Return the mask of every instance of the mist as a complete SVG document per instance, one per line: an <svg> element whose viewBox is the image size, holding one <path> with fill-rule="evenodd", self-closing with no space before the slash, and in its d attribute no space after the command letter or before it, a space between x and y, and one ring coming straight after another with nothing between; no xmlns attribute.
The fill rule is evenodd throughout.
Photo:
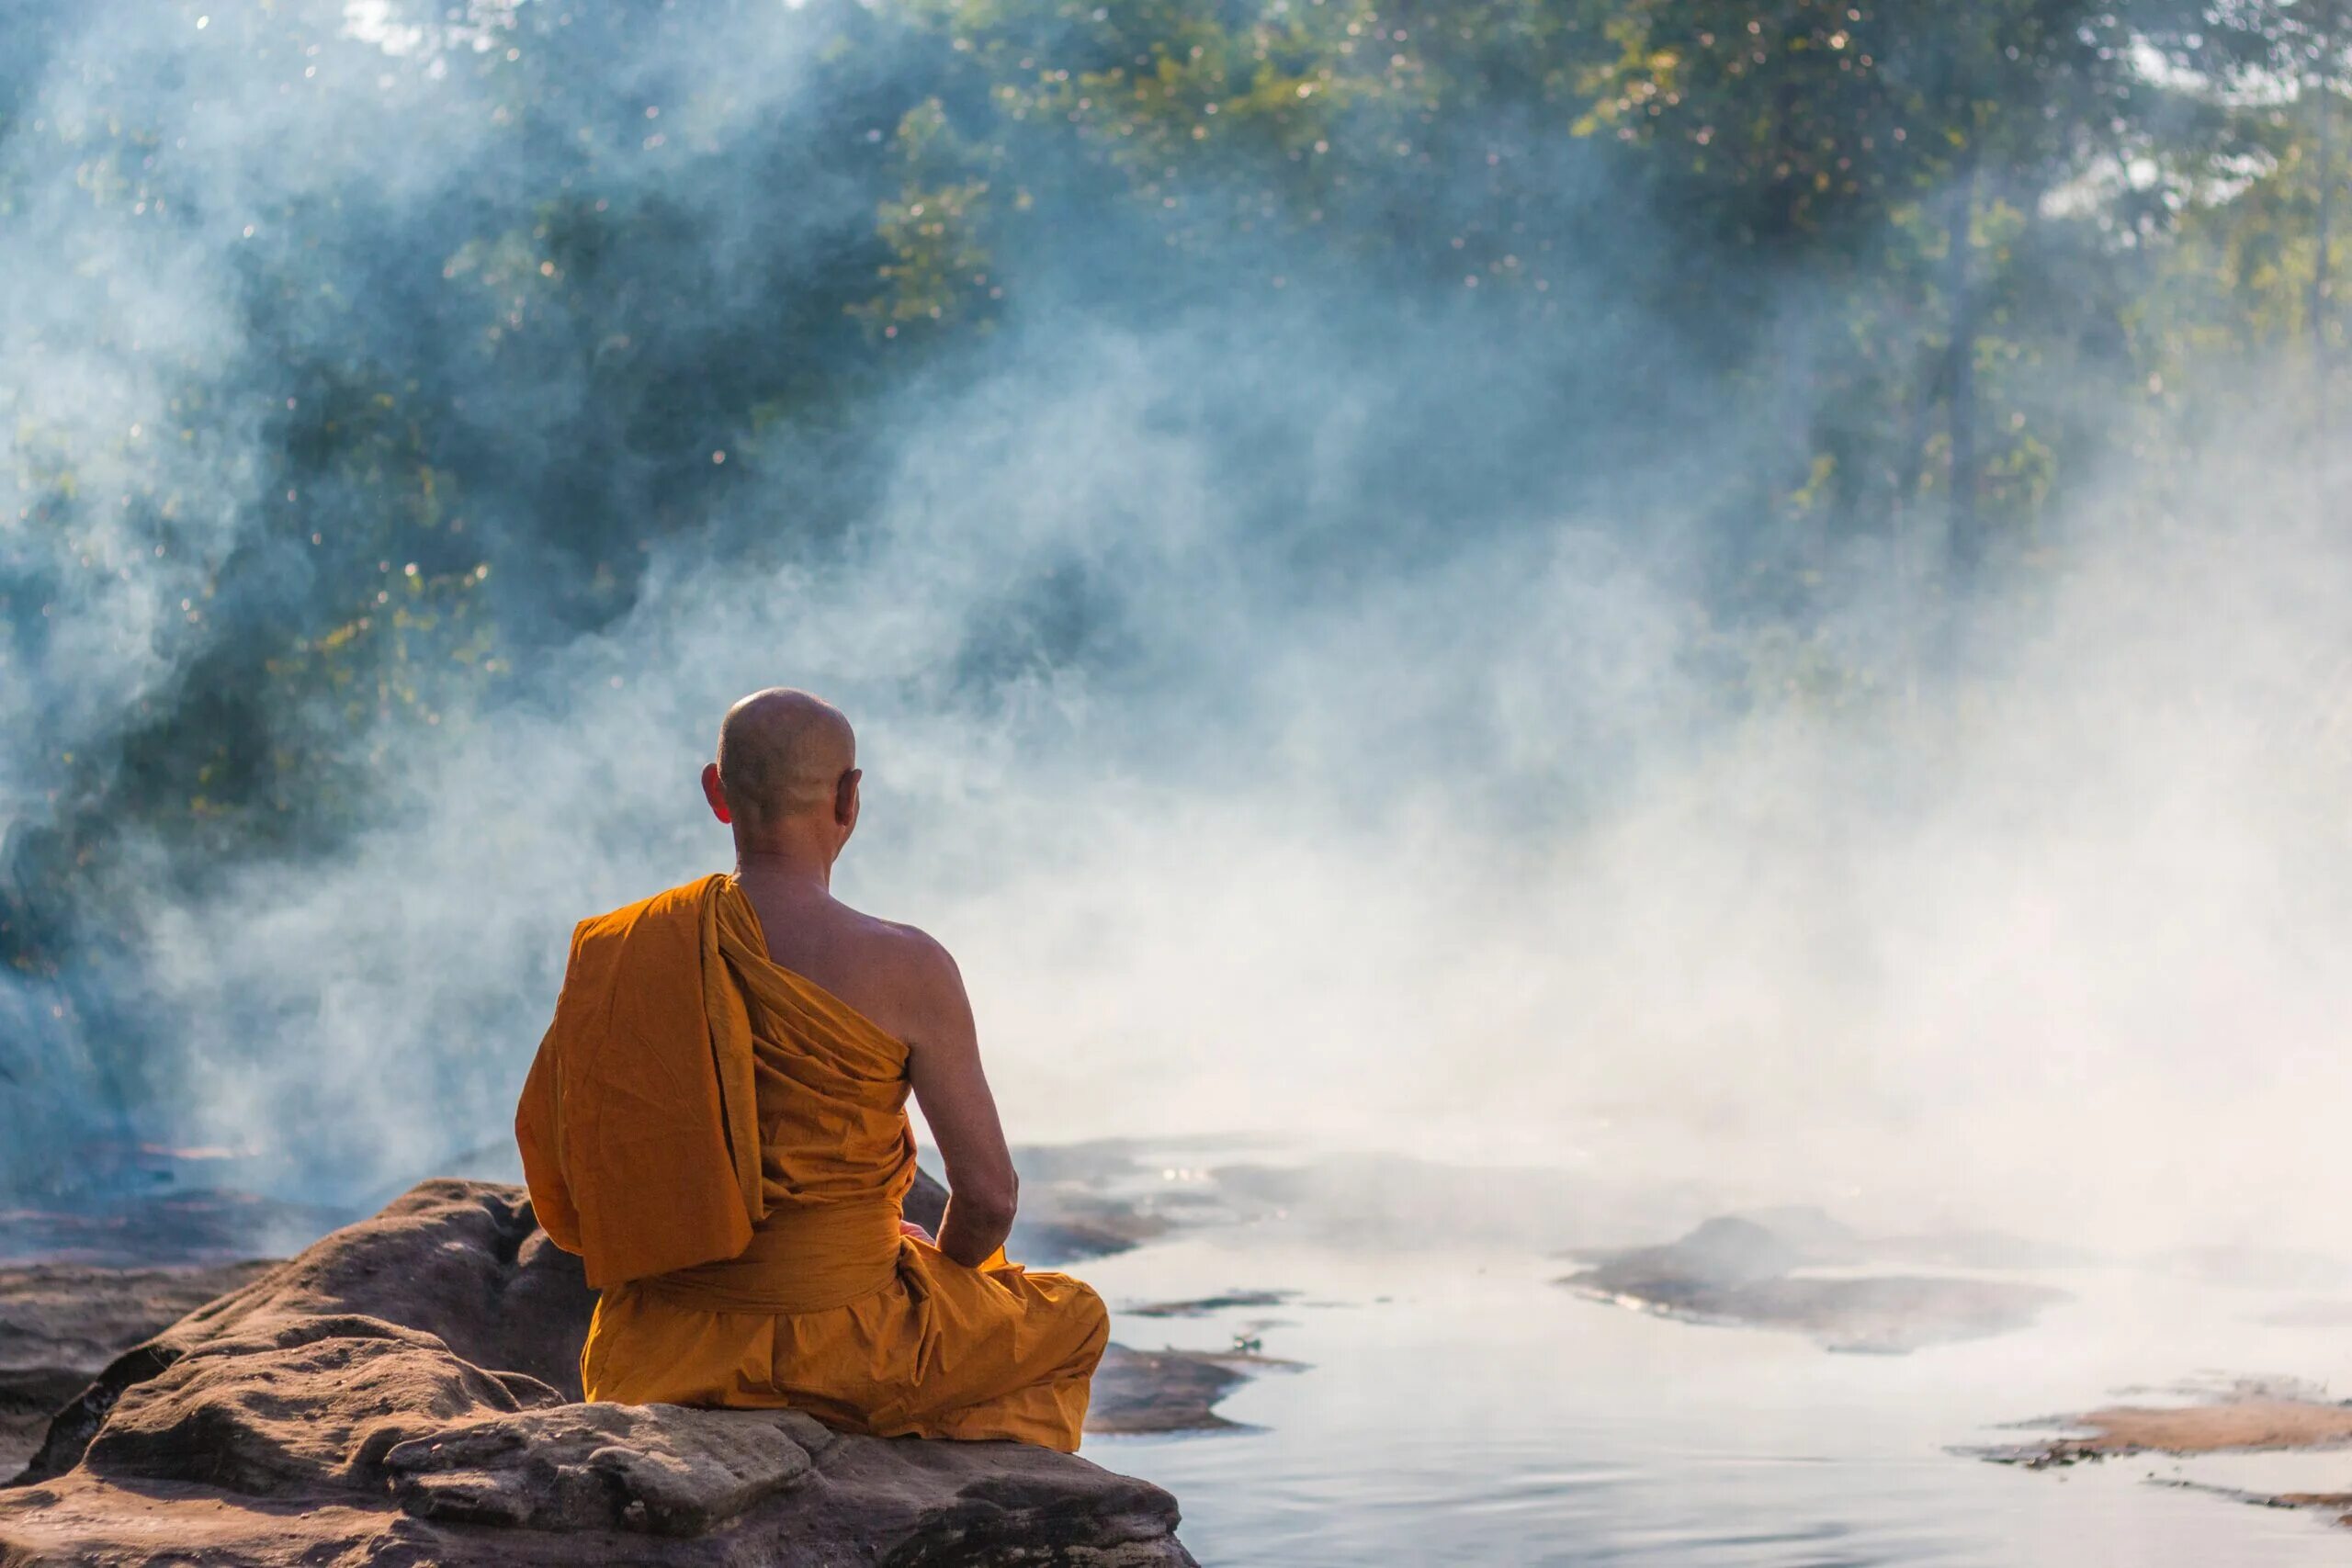
<svg viewBox="0 0 2352 1568"><path fill-rule="evenodd" d="M1015 1142L1238 1131L1478 1165L1555 1164L1618 1184L1702 1179L1736 1201L1819 1201L1868 1224L1985 1223L2135 1245L2307 1235L2352 1195L2316 1151L2352 1084L2341 1020L2352 1015L2352 569L2335 453L2265 406L2293 373L2267 349L2200 363L2201 401L2051 354L1986 402L2107 434L1968 581L1939 576L1935 495L1867 528L1778 504L1857 396L1842 361L1853 275L1798 260L1712 255L1596 141L1502 112L1440 141L1466 211L1491 166L1547 195L1550 238L1441 274L1456 213L1422 213L1438 262L1351 260L1307 223L1254 222L1202 260L1100 196L1098 162L1023 171L1055 216L997 250L987 328L922 349L923 314L816 310L874 266L874 167L900 144L928 12L635 8L591 44L534 1L456 11L73 6L8 39L0 328L8 747L0 772L16 969L0 998L0 1186L14 1193L102 1189L138 1145L234 1149L288 1193L343 1200L414 1178L503 1135L575 920L730 862L695 784L728 702L769 683L818 690L858 725L867 804L836 886L854 904L928 928L958 955ZM1244 168L1212 164L1188 201L1213 214L1255 202ZM560 98L533 107L500 71L549 52ZM838 363L847 391L813 401L810 367ZM386 511L417 555L380 555ZM562 251L582 210L613 229ZM753 330L796 350L742 361Z"/></svg>

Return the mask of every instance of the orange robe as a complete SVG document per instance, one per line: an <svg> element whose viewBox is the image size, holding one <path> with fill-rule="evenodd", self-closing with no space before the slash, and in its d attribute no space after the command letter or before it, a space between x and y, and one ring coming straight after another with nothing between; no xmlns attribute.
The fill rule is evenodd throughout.
<svg viewBox="0 0 2352 1568"><path fill-rule="evenodd" d="M585 1258L589 1282L602 1291L581 1363L590 1400L800 1409L839 1428L875 1435L1023 1439L1069 1452L1079 1445L1092 1372L1107 1341L1107 1313L1091 1288L1061 1273L1028 1272L997 1256L969 1269L897 1228L914 1167L905 1045L838 998L771 960L755 913L733 878L716 874L579 926L556 1015L525 1087L515 1126L536 1212L553 1240Z"/></svg>

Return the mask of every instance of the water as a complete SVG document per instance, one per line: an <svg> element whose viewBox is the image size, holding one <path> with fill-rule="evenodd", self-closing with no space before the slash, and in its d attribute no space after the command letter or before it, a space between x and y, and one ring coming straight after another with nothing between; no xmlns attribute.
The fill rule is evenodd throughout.
<svg viewBox="0 0 2352 1568"><path fill-rule="evenodd" d="M1695 1326L1581 1301L1552 1282L1570 1266L1526 1252L1479 1247L1362 1253L1269 1224L1191 1233L1081 1269L1116 1304L1199 1297L1231 1288L1295 1289L1297 1300L1184 1320L1119 1316L1114 1335L1137 1348L1229 1348L1237 1333L1258 1333L1267 1353L1306 1364L1254 1379L1221 1407L1250 1430L1207 1436L1090 1438L1089 1458L1168 1486L1183 1502L1186 1544L1209 1565L1669 1563L1687 1568L1759 1564L2124 1564L2209 1568L2346 1562L2352 1539L2320 1514L2257 1508L2206 1492L2148 1484L2150 1477L2253 1489L2352 1489L2352 1453L2128 1458L2041 1473L1984 1463L1951 1449L2024 1440L2003 1424L2113 1402L2117 1390L2221 1371L2352 1382L2352 1335L2256 1322L2281 1299L2116 1268L2036 1274L2076 1294L2028 1332L1897 1357L1831 1355L1794 1334Z"/></svg>
<svg viewBox="0 0 2352 1568"><path fill-rule="evenodd" d="M2322 1513L2266 1509L2172 1483L2252 1492L2352 1490L2352 1451L2129 1458L2035 1473L1952 1452L2032 1440L2011 1424L2114 1402L2165 1403L2184 1379L2278 1375L2352 1393L2352 1316L2315 1310L2324 1291L2236 1289L2121 1265L2009 1274L2074 1293L2024 1332L1896 1357L1829 1354L1797 1334L1684 1324L1586 1301L1554 1282L1575 1265L1544 1253L1545 1214L1584 1190L1571 1179L1552 1192L1536 1177L1376 1162L1333 1166L1304 1208L1291 1212L1208 1171L1237 1149L1102 1145L1023 1151L1024 1179L1164 1212L1183 1223L1172 1239L1073 1266L1114 1304L1114 1336L1128 1346L1226 1350L1241 1333L1297 1365L1243 1383L1220 1408L1247 1430L1169 1438L1090 1438L1088 1457L1167 1486L1182 1501L1184 1541L1209 1568L1648 1563L1689 1567L1933 1564L2249 1568L2352 1562L2352 1536ZM1604 1206L1628 1237L1666 1240L1706 1210L1688 1195L1645 1214L1638 1194L1614 1193ZM1197 1318L1143 1317L1118 1307L1252 1290L1298 1292L1280 1305L1223 1309ZM307 1212L220 1200L201 1212L225 1235L314 1224ZM512 1149L502 1145L469 1173L514 1179ZM197 1250L211 1232L177 1209L164 1222ZM137 1251L163 1234L153 1218L117 1239ZM1468 1214L1478 1215L1478 1241L1447 1246ZM27 1244L62 1241L36 1226Z"/></svg>

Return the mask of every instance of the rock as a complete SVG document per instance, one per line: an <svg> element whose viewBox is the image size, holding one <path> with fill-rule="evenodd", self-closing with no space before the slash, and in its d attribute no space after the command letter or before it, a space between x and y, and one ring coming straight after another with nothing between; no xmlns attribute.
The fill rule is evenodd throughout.
<svg viewBox="0 0 2352 1568"><path fill-rule="evenodd" d="M1238 1425L1216 1413L1214 1407L1224 1395L1256 1371L1295 1365L1256 1354L1215 1354L1178 1350L1141 1351L1113 1343L1097 1372L1088 1421L1090 1432L1128 1434L1209 1431L1231 1428Z"/></svg>
<svg viewBox="0 0 2352 1568"><path fill-rule="evenodd" d="M1770 1327L1806 1332L1832 1350L1899 1354L1930 1345L1996 1335L2027 1325L2042 1309L2068 1298L2065 1292L2045 1286L1972 1276L1851 1273L1820 1277L1797 1271L1829 1262L1847 1267L1875 1261L1875 1248L1814 1210L1782 1210L1710 1219L1675 1243L1602 1255L1589 1268L1559 1281L1588 1299L1697 1323ZM1889 1245L1899 1249L1917 1244L1915 1238Z"/></svg>
<svg viewBox="0 0 2352 1568"><path fill-rule="evenodd" d="M1032 1267L1049 1268L1124 1252L1166 1235L1171 1226L1164 1217L1136 1211L1133 1206L1116 1200L1098 1201L1049 1193L1029 1205L1024 1189L1024 1214L1016 1224L1008 1246L1012 1253Z"/></svg>
<svg viewBox="0 0 2352 1568"><path fill-rule="evenodd" d="M1670 1303L1679 1297L1726 1290L1780 1277L1808 1259L1802 1247L1753 1220L1736 1217L1709 1219L1679 1240L1664 1246L1627 1251L1576 1279L1577 1283Z"/></svg>
<svg viewBox="0 0 2352 1568"><path fill-rule="evenodd" d="M1154 1568L1192 1562L1174 1536L1178 1509L1168 1494L1076 1458L1012 1443L964 1444L842 1437L797 1414L581 1404L576 1362L593 1303L575 1258L548 1244L520 1190L492 1183L431 1181L121 1353L51 1422L41 1448L13 1489L0 1490L0 1559L13 1567L78 1562L273 1565L543 1563L1009 1565Z"/></svg>
<svg viewBox="0 0 2352 1568"><path fill-rule="evenodd" d="M264 1496L299 1489L312 1478L369 1481L372 1462L397 1444L485 1412L507 1414L563 1403L557 1391L522 1373L492 1373L454 1356L439 1339L373 1317L345 1314L282 1319L263 1332L209 1339L120 1394L80 1458L85 1468L101 1476L196 1480L226 1490Z"/></svg>
<svg viewBox="0 0 2352 1568"><path fill-rule="evenodd" d="M2274 1380L2245 1380L2223 1383L2189 1382L2172 1391L2191 1403L2156 1406L2118 1405L2018 1425L2058 1428L2060 1434L2038 1442L1962 1450L1994 1462L2040 1471L2149 1452L2188 1457L2230 1452L2341 1450L2352 1443L2352 1404L2329 1400L2317 1387ZM2309 1510L2334 1515L2338 1525L2352 1526L2352 1491L2267 1491L2173 1477L2166 1483L2265 1507Z"/></svg>
<svg viewBox="0 0 2352 1568"><path fill-rule="evenodd" d="M383 1454L394 1495L409 1512L424 1517L549 1529L617 1529L679 1537L697 1536L808 1479L832 1435L808 1416L784 1411L752 1415L683 1408L572 1404L480 1419L400 1443Z"/></svg>
<svg viewBox="0 0 2352 1568"><path fill-rule="evenodd" d="M1978 1458L2039 1470L2151 1451L2183 1457L2219 1452L2339 1449L2352 1443L2352 1404L2330 1400L2316 1387L2268 1380L2250 1380L2212 1386L2188 1383L2176 1391L2192 1403L2154 1406L2117 1405L2025 1424L2064 1429L2062 1434L2040 1442L1974 1450ZM2299 1497L2291 1506L2326 1506L2335 1501L2334 1494Z"/></svg>
<svg viewBox="0 0 2352 1568"><path fill-rule="evenodd" d="M918 1166L913 1183L901 1203L902 1216L935 1235L944 1217L949 1190Z"/></svg>
<svg viewBox="0 0 2352 1568"><path fill-rule="evenodd" d="M1136 1146L1115 1140L1051 1148L1026 1146L1015 1152L1023 1180L1020 1213L1007 1247L1012 1255L1033 1266L1052 1268L1089 1258L1114 1255L1168 1235L1176 1223L1163 1209L1167 1195L1145 1179Z"/></svg>
<svg viewBox="0 0 2352 1568"><path fill-rule="evenodd" d="M108 1362L203 1303L242 1285L274 1265L265 1262L246 1262L206 1268L117 1268L75 1264L47 1264L0 1269L0 1477L13 1475L32 1456L57 1409L77 1397Z"/></svg>
<svg viewBox="0 0 2352 1568"><path fill-rule="evenodd" d="M1228 1310L1251 1307L1270 1308L1281 1306L1297 1298L1302 1293L1294 1290L1236 1290L1206 1297L1129 1305L1121 1310L1125 1316L1158 1318L1196 1318Z"/></svg>

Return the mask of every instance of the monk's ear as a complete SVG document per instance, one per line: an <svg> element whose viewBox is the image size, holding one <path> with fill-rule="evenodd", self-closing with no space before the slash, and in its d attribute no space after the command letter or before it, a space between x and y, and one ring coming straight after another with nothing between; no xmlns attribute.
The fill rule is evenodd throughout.
<svg viewBox="0 0 2352 1568"><path fill-rule="evenodd" d="M850 769L842 775L837 784L835 807L835 821L845 829L854 829L859 807L859 787L863 770Z"/></svg>
<svg viewBox="0 0 2352 1568"><path fill-rule="evenodd" d="M701 774L701 781L706 798L717 820L723 824L731 824L732 818L725 799L716 762L707 764Z"/></svg>

